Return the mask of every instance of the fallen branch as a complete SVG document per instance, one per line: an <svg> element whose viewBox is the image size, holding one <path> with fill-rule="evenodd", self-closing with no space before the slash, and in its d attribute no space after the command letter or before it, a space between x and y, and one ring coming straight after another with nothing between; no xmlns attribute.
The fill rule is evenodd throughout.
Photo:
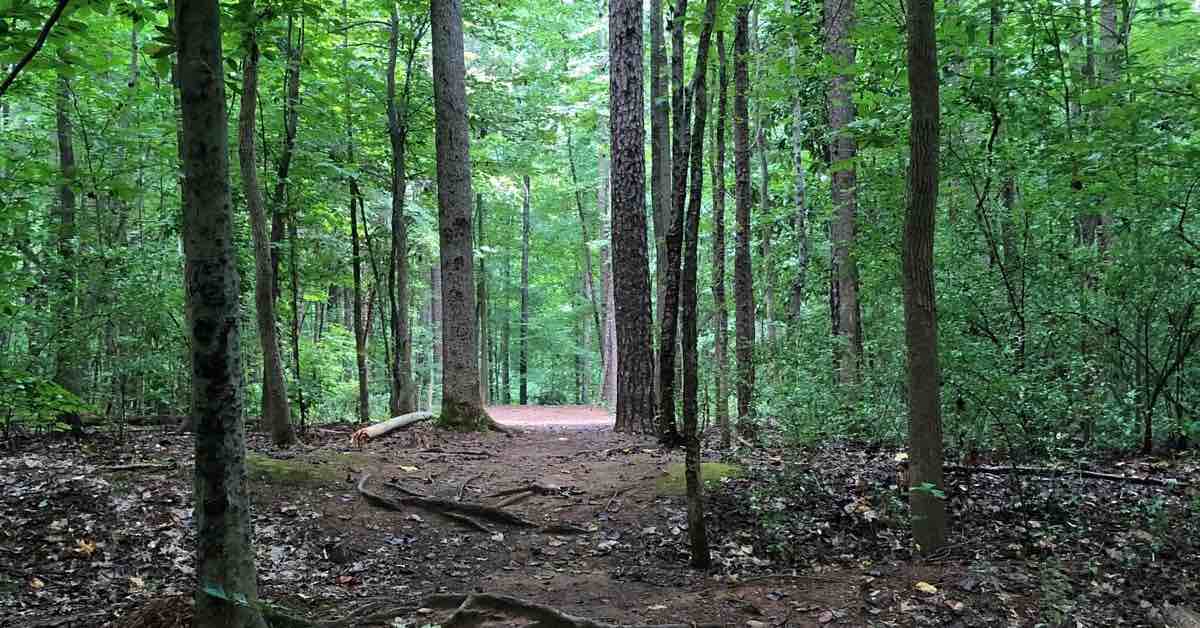
<svg viewBox="0 0 1200 628"><path fill-rule="evenodd" d="M533 483L520 487L503 490L486 497L490 498L503 497L523 493L534 493L540 495L549 495L562 492L563 488L557 485L538 483Z"/></svg>
<svg viewBox="0 0 1200 628"><path fill-rule="evenodd" d="M477 474L467 479L460 485L457 497L457 501L461 502L466 488L470 482L474 480L482 477L482 474Z"/></svg>
<svg viewBox="0 0 1200 628"><path fill-rule="evenodd" d="M2 97L23 69L43 47L53 27L58 21L69 4L69 0L59 0L45 23L39 32L38 36L30 50L20 58L0 85L0 99Z"/></svg>
<svg viewBox="0 0 1200 628"><path fill-rule="evenodd" d="M506 614L530 620L529 628L717 628L724 624L675 623L671 624L611 624L570 614L552 607L507 595L486 593L462 594L460 604L451 607L456 610L443 625L447 628L463 628L479 626L484 617L477 611L484 610ZM446 609L444 602L451 601L443 599L438 607Z"/></svg>
<svg viewBox="0 0 1200 628"><path fill-rule="evenodd" d="M1163 486L1183 486L1188 483L1172 479L1161 479L1101 473L1092 471L1043 467L995 466L974 466L946 465L942 468L947 472L954 473L1005 475L1023 475L1041 477L1052 477L1075 476L1098 480L1120 482L1140 485Z"/></svg>
<svg viewBox="0 0 1200 628"><path fill-rule="evenodd" d="M378 438L391 432L418 422L428 420L434 417L434 413L421 411L404 414L387 420L355 431L351 436L351 444L361 449L368 441Z"/></svg>
<svg viewBox="0 0 1200 628"><path fill-rule="evenodd" d="M493 530L474 519L464 514L453 512L439 512L438 514L444 517L465 525L466 526L481 532L492 534Z"/></svg>
<svg viewBox="0 0 1200 628"><path fill-rule="evenodd" d="M97 471L108 472L148 471L165 471L174 469L175 465L171 463L133 463L129 464L97 467Z"/></svg>

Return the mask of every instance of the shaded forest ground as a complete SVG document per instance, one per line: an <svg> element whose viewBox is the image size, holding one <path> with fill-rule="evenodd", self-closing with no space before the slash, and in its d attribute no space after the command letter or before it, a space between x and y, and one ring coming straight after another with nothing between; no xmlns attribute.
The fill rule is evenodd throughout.
<svg viewBox="0 0 1200 628"><path fill-rule="evenodd" d="M907 509L898 489L895 450L832 443L813 449L742 449L723 460L739 466L711 465L708 518L716 568L707 575L687 568L680 454L660 451L651 439L614 433L598 424L601 412L581 408L497 408L496 417L524 425L520 434L455 435L422 425L356 448L350 445L350 426L326 426L309 432L307 446L280 453L265 438L250 436L249 473L262 597L295 613L323 620L389 604L413 603L407 626L443 622L449 612L417 607L423 596L435 592L485 591L511 594L574 614L615 623L711 622L750 627L819 625L1025 626L1044 622L1051 625L1162 625L1163 603L1195 605L1200 600L1200 498L1192 486L1147 486L1078 478L1015 478L989 475L950 475L954 536L948 550L930 559L915 560L909 549ZM93 433L80 442L43 436L19 441L0 458L0 626L121 626L122 618L151 601L191 594L193 548L191 531L191 436L154 428L117 434ZM488 497L532 482L559 488L527 497L504 508L542 526L568 522L583 533L549 533L485 521L486 533L422 508L392 512L365 503L354 484L366 472L376 492L402 495L388 483L452 501L496 504L507 497ZM1110 473L1196 481L1200 459L1117 459L1091 463ZM705 459L722 463L721 452L706 449Z"/></svg>

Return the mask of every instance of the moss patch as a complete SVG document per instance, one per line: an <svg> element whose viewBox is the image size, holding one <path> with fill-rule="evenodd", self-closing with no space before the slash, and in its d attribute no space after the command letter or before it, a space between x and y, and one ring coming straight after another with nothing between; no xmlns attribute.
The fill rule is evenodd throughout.
<svg viewBox="0 0 1200 628"><path fill-rule="evenodd" d="M255 453L248 453L246 459L247 475L251 481L279 484L319 483L344 480L345 466L358 463L361 467L362 460L356 460L357 456L349 455L341 455L334 452L322 452L310 459L302 458L278 459Z"/></svg>
<svg viewBox="0 0 1200 628"><path fill-rule="evenodd" d="M656 479L656 494L661 495L674 495L681 496L686 493L685 465L681 463L673 463L667 466L666 474ZM706 487L725 478L734 478L742 476L743 470L740 466L714 462L702 462L701 467L701 477Z"/></svg>

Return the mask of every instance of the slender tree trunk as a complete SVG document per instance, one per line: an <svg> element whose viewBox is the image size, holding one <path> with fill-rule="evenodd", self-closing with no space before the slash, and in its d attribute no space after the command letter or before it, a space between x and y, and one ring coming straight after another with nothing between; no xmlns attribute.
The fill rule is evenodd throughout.
<svg viewBox="0 0 1200 628"><path fill-rule="evenodd" d="M771 242L773 235L772 223L769 219L762 227L761 250L760 258L767 266L759 280L762 286L764 307L762 324L768 343L773 345L776 341L774 284L774 275L770 270ZM769 217L773 215L769 189L768 156L766 130L768 117L765 105L761 100L754 106L756 131L755 144L759 167L759 190L758 197L760 216ZM765 48L759 29L759 16L761 10L752 11L751 44L757 56L755 81L759 83L763 82L767 62Z"/></svg>
<svg viewBox="0 0 1200 628"><path fill-rule="evenodd" d="M655 272L655 282L657 298L655 321L657 328L661 330L666 282L667 239L672 205L672 166L670 116L671 106L666 73L667 61L663 23L663 0L650 0L650 32L651 60L650 64L651 156L651 210L653 221L656 259ZM655 384L656 400L662 399L657 380ZM658 373L659 363L654 361L654 372Z"/></svg>
<svg viewBox="0 0 1200 628"><path fill-rule="evenodd" d="M749 7L745 4L737 10L734 47L734 138L736 213L737 221L734 268L735 328L735 349L737 365L737 403L739 427L751 417L754 380L753 350L755 333L753 284L750 239L751 190L750 171L750 146L748 122L748 109L749 79L747 66L749 53Z"/></svg>
<svg viewBox="0 0 1200 628"><path fill-rule="evenodd" d="M793 327L798 325L805 297L810 253L809 252L808 214L805 171L803 161L803 143L806 132L806 128L801 85L798 78L791 88L791 144L793 167L793 231L796 244L797 268L791 282L788 306L788 316ZM801 37L799 31L795 31L790 47L790 59L794 76L799 74ZM788 0L788 14L792 9L791 0Z"/></svg>
<svg viewBox="0 0 1200 628"><path fill-rule="evenodd" d="M482 403L486 405L491 403L489 384L488 380L491 368L489 360L488 297L488 290L486 272L486 255L481 255L479 261L479 273L477 283L477 302L479 339L480 351L479 355L480 383L480 395ZM482 194L477 192L476 197L478 232L478 244L481 252L485 245L485 209Z"/></svg>
<svg viewBox="0 0 1200 628"><path fill-rule="evenodd" d="M686 220L680 289L681 295L681 327L683 362L683 438L686 454L686 487L688 506L688 532L692 567L700 569L707 569L711 562L704 521L703 490L701 475L698 392L699 378L697 318L698 293L697 282L699 255L699 225L703 185L703 141L708 108L707 85L708 56L717 0L707 0L703 24L698 45L692 82L694 103L694 125L690 133L690 194Z"/></svg>
<svg viewBox="0 0 1200 628"><path fill-rule="evenodd" d="M58 81L58 90L56 100L56 116L59 168L63 180L58 189L59 202L56 207L55 239L59 265L56 272L56 290L59 300L54 309L53 341L54 353L54 382L79 398L83 392L83 372L79 363L78 338L73 329L78 317L76 281L76 269L74 261L77 232L76 219L77 203L73 185L78 174L73 148L72 125L67 112L70 95L70 87L67 77L61 76ZM72 412L60 418L70 425L76 437L82 433L82 423L78 413Z"/></svg>
<svg viewBox="0 0 1200 628"><path fill-rule="evenodd" d="M528 345L529 323L529 261L531 221L530 216L531 192L529 175L524 175L523 180L522 232L522 246L520 321L520 342L518 368L519 372L519 405L528 405Z"/></svg>
<svg viewBox="0 0 1200 628"><path fill-rule="evenodd" d="M500 382L502 403L508 405L512 403L511 390L511 364L510 341L511 333L510 329L511 311L511 305L509 297L511 289L510 266L511 268L510 258L506 250L504 261L504 315L501 330L501 365Z"/></svg>
<svg viewBox="0 0 1200 628"><path fill-rule="evenodd" d="M688 0L676 0L670 19L672 35L671 72L672 94L672 189L670 210L665 220L666 231L664 254L657 262L665 267L663 288L660 292L660 324L658 374L658 433L661 442L668 446L676 446L680 440L675 418L675 372L678 335L680 265L683 239L687 185L690 112L689 95L684 86L684 25Z"/></svg>
<svg viewBox="0 0 1200 628"><path fill-rule="evenodd" d="M291 338L297 402L299 406L301 430L305 429L307 422L307 405L304 398L300 342L302 323L301 309L302 305L300 279L297 255L298 245L298 232L296 208L292 206L288 192L287 181L297 133L300 76L305 37L304 25L302 21L297 40L293 43L294 19L288 16L288 69L285 75L286 86L283 116L285 128L284 148L281 154L274 197L272 218L286 212L288 230L292 309ZM314 342L319 342L320 332L324 319L322 306L318 304L322 312L318 314L314 335ZM274 250L272 251L272 271L276 270ZM273 277L275 285L279 283L278 277Z"/></svg>
<svg viewBox="0 0 1200 628"><path fill-rule="evenodd" d="M908 363L910 478L914 539L923 553L935 551L945 544L946 520L944 500L933 494L933 490L944 491L937 324L933 269L933 250L939 174L939 88L933 0L910 0L907 8L908 78L911 101L910 140L910 166L903 264L905 328Z"/></svg>
<svg viewBox="0 0 1200 628"><path fill-rule="evenodd" d="M196 590L194 626L198 628L265 628L266 624L256 606L257 588L251 530L250 503L245 488L242 364L240 350L239 293L236 254L233 248L231 200L228 169L228 147L218 2L181 0L177 8L179 71L184 146L184 246L187 263L186 290L188 294L192 377L192 419L195 426L195 462Z"/></svg>
<svg viewBox="0 0 1200 628"><path fill-rule="evenodd" d="M641 0L609 0L610 143L612 158L613 257L622 261L614 267L614 293L616 306L617 362L617 394L615 430L628 432L646 432L654 429L653 340L651 332L650 287L645 223L644 104L642 5Z"/></svg>
<svg viewBox="0 0 1200 628"><path fill-rule="evenodd" d="M389 269L387 277L392 334L395 344L391 377L390 413L395 416L413 411L416 406L416 392L413 384L411 330L409 311L410 294L408 264L408 227L406 214L407 186L407 146L410 99L415 58L426 24L417 17L405 43L404 83L398 102L396 91L396 73L400 44L400 25L396 2L389 2L389 20L390 34L387 79L387 112L389 137L392 154L391 203L391 245Z"/></svg>
<svg viewBox="0 0 1200 628"><path fill-rule="evenodd" d="M290 407L283 375L283 368L277 330L273 289L275 283L272 271L268 225L256 167L255 118L257 102L259 52L255 30L257 25L249 25L246 45L247 51L243 61L243 85L238 124L238 152L243 190L250 219L255 261L255 301L260 344L263 358L262 420L271 432L275 446L284 447L292 445L296 440L290 417Z"/></svg>
<svg viewBox="0 0 1200 628"><path fill-rule="evenodd" d="M719 77L718 108L714 134L715 154L712 161L713 193L713 270L712 287L715 313L714 364L716 408L715 417L721 431L721 448L728 448L731 443L731 433L728 409L727 354L727 308L725 286L725 262L726 254L725 229L725 172L724 168L726 145L725 135L728 80L724 30L718 30L716 34L719 66Z"/></svg>
<svg viewBox="0 0 1200 628"><path fill-rule="evenodd" d="M478 336L475 324L474 259L472 243L471 177L461 9L459 0L431 0L431 16L436 132L440 249L442 273L443 307L443 397L441 422L456 429L475 430L492 425L479 394Z"/></svg>
<svg viewBox="0 0 1200 628"><path fill-rule="evenodd" d="M604 354L601 394L602 401L607 407L615 409L617 392L617 362L616 311L614 297L613 270L610 244L612 236L609 196L610 183L608 155L601 149L598 161L599 180L598 193L598 211L602 217L605 243L601 250L601 282L604 293L604 312L602 345Z"/></svg>
<svg viewBox="0 0 1200 628"><path fill-rule="evenodd" d="M857 206L856 174L853 162L857 149L856 140L850 128L854 118L854 106L852 100L853 76L849 73L834 75L828 87L830 130L833 139L830 143L830 158L832 165L831 192L835 214L831 228L832 260L831 265L830 303L834 335L844 340L844 346L837 351L838 380L843 384L856 385L861 379L860 366L863 353L861 314L857 291L858 283L857 265L852 250L855 241ZM852 66L855 61L855 50L849 36L855 24L855 0L825 0L826 52L842 67Z"/></svg>
<svg viewBox="0 0 1200 628"><path fill-rule="evenodd" d="M568 159L576 206L580 222L581 236L581 257L583 264L583 282L582 286L585 298L590 305L592 318L598 338L601 333L601 318L595 290L592 257L589 244L591 240L588 229L588 222L584 209L582 190L579 186L576 169L571 130L568 125L567 134ZM604 357L601 350L602 363Z"/></svg>
<svg viewBox="0 0 1200 628"><path fill-rule="evenodd" d="M442 380L441 374L443 349L442 332L443 311L441 298L442 294L441 268L439 262L431 265L430 276L431 330L432 347L431 364L431 380L429 404L432 408L434 384L440 385Z"/></svg>
<svg viewBox="0 0 1200 628"><path fill-rule="evenodd" d="M362 261L358 219L363 201L356 178L349 177L349 206L351 233L353 286L353 300L352 327L355 337L357 379L358 383L357 417L359 422L365 423L370 421L370 409L367 355L367 331L365 327L362 279ZM347 67L344 89L345 93L347 147L346 160L346 167L350 169L355 168L354 135L350 75ZM349 37L348 30L344 33L343 48L349 55ZM347 5L347 0L343 0L342 7L345 12Z"/></svg>

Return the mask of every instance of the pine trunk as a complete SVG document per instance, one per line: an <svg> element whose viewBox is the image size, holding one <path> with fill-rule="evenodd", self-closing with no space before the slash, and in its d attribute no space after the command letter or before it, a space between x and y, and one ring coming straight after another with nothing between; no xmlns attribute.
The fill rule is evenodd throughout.
<svg viewBox="0 0 1200 628"><path fill-rule="evenodd" d="M646 432L654 429L654 397L649 268L647 252L645 206L643 33L642 20L642 4L640 0L609 0L610 145L612 158L613 257L622 261L614 266L614 287L618 364L615 430L627 432Z"/></svg>
<svg viewBox="0 0 1200 628"><path fill-rule="evenodd" d="M749 54L749 6L743 6L737 9L734 48L734 132L736 216L736 234L734 268L735 328L735 348L737 367L737 405L739 426L751 417L754 380L754 368L753 355L755 334L753 285L750 242L751 187L750 174L750 143L748 123L748 111L749 79L747 61Z"/></svg>

